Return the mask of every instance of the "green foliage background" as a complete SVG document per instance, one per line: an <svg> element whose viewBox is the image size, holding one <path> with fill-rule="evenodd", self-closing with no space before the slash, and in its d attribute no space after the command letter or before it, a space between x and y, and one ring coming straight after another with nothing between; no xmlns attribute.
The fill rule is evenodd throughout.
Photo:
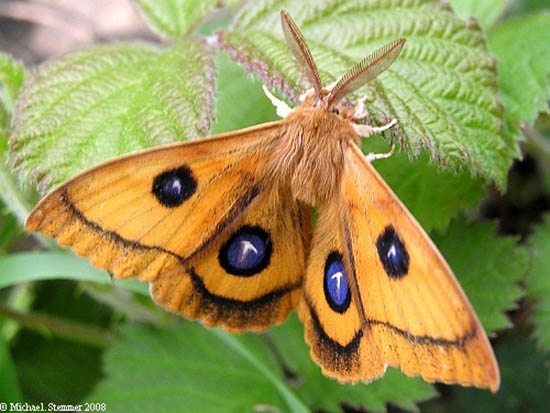
<svg viewBox="0 0 550 413"><path fill-rule="evenodd" d="M94 401L107 403L108 411L337 411L402 409L412 411L545 411L550 383L550 216L542 216L550 204L550 7L543 1L511 0L452 0L451 5L435 0L254 1L243 6L240 1L135 0L136 10L162 43L115 43L80 50L36 68L27 68L0 50L0 196L3 205L0 232L0 401L75 403ZM109 276L38 235L25 233L21 224L39 196L77 172L109 158L137 149L237 129L277 118L261 89L262 82L292 105L308 86L284 43L278 20L278 9L285 7L303 29L326 82L330 82L375 47L400 36L408 39L402 56L388 71L357 93L366 97L372 123L380 124L395 116L400 123L390 134L365 141L363 151L384 151L392 138L402 149L393 157L374 165L432 237L455 272L493 342L502 373L502 386L499 393L429 384L391 368L383 378L370 384L343 385L322 376L310 357L297 316L263 334L232 335L175 317L152 305L145 285L131 280L112 282ZM494 203L519 205L527 217L503 217L499 223L487 212ZM534 162L536 173L526 178L509 171L522 152ZM539 194L546 203L544 208L529 213L529 193ZM506 222L517 224L507 232Z"/></svg>

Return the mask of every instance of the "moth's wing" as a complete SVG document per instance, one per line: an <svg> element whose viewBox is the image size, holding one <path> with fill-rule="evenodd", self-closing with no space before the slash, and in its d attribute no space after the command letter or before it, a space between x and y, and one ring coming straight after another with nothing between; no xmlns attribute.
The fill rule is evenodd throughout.
<svg viewBox="0 0 550 413"><path fill-rule="evenodd" d="M254 218L269 231L273 231L272 239L283 236L275 221L293 219L301 212L296 205L282 209L279 216L273 215L270 222L264 224L262 210L268 201L265 193L270 190L259 173L279 135L280 122L275 122L214 138L165 146L118 158L81 174L59 187L42 200L27 219L26 229L40 231L55 238L60 244L70 246L80 255L87 256L95 266L108 270L119 278L138 276L141 280L153 282L153 293L159 303L172 310L198 318L213 320L211 314L218 310L217 323L228 328L249 329L266 328L270 322L280 321L284 315L267 311L275 304L285 302L283 314L295 300L306 259L299 253L305 249L303 245L295 246L297 263L284 260L274 253L265 273L278 273L271 283L264 285L253 281L259 277L250 277L251 284L246 286L240 277L221 271L219 262L211 259L222 238L245 217ZM261 315L245 323L246 319L235 315L248 309L247 304L256 306ZM220 310L224 298L231 299L242 297L240 305ZM290 243L302 242L296 227L283 241ZM220 302L204 300L196 305L198 296L220 298ZM194 291L180 288L190 283L195 287ZM209 263L207 269L200 265L202 259ZM166 291L170 284L178 293ZM198 271L196 277L191 276L193 267ZM241 320L244 324L239 325L233 320Z"/></svg>
<svg viewBox="0 0 550 413"><path fill-rule="evenodd" d="M208 326L220 325L230 331L256 330L260 331L285 320L291 310L297 306L301 297L301 287L310 240L311 228L310 208L297 203L291 196L291 192L272 187L266 190L239 218L201 253L187 261L185 267L186 278L175 267L151 283L151 293L156 301L172 311L182 313L191 318L199 318Z"/></svg>
<svg viewBox="0 0 550 413"><path fill-rule="evenodd" d="M351 143L346 151L346 163L342 181L340 206L330 213L320 216L319 223L331 222L334 228L339 227L341 240L333 245L344 257L352 304L346 312L356 311L362 326L359 349L363 348L365 339L376 355L374 367L364 365L373 363L364 356L353 362L358 365L350 372L326 366L341 364L345 357L324 358L320 352L317 357L328 373L344 381L357 380L370 381L382 373L384 364L400 367L406 375L421 375L425 380L476 386L496 391L499 386L499 371L493 352L485 333L461 288L444 259L416 221L364 157L357 146ZM313 268L309 264L304 285L304 294L308 294L327 278L325 269ZM338 324L320 322L330 340L339 337ZM332 284L332 294L319 294L318 300L338 299L343 293ZM326 261L328 256L316 243L315 233L311 251ZM325 308L326 318L335 316L335 310L331 312ZM309 285L312 277L317 277L316 285Z"/></svg>
<svg viewBox="0 0 550 413"><path fill-rule="evenodd" d="M342 382L356 382L362 380L369 381L382 375L386 369L386 364L370 331L364 328L361 311L357 304L357 292L352 291L353 285L341 276L349 272L345 250L345 243L340 230L340 220L343 203L337 195L325 205L320 207L311 245L311 250L303 283L303 298L299 304L298 313L304 325L306 342L310 345L312 359L321 366L323 374L336 378Z"/></svg>

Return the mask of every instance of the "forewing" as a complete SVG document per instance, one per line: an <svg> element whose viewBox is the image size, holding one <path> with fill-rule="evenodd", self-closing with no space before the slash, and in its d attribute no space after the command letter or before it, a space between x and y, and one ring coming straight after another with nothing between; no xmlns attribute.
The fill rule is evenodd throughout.
<svg viewBox="0 0 550 413"><path fill-rule="evenodd" d="M272 255L270 265L263 270L262 277L249 277L250 285L245 285L241 279L223 270L216 255L224 237L228 237L247 220L251 223L255 220L278 239L282 231L276 219L295 220L304 212L296 205L285 206L277 216L277 201L266 195L274 190L273 183L266 183L260 171L279 135L280 122L269 124L209 139L161 147L119 158L83 173L47 195L32 212L26 223L27 229L40 231L55 238L60 244L70 246L80 255L87 256L95 266L110 271L117 279L135 276L154 283L152 288L156 300L169 309L233 329L265 329L272 321L282 321L284 310L275 316L250 318L238 315L239 307L234 311L215 307L223 301L196 300L202 284L206 296L239 301L242 311L248 311L247 302L277 292L278 296L270 300L271 306L284 299L286 314L299 285L305 260L301 228L295 226L284 242L292 244L297 263L291 268L280 261L279 245ZM283 273L278 280L262 287L263 275L274 271ZM272 221L264 222L264 210L269 205ZM182 287L191 283L196 288L192 291ZM249 294L255 288L257 295Z"/></svg>

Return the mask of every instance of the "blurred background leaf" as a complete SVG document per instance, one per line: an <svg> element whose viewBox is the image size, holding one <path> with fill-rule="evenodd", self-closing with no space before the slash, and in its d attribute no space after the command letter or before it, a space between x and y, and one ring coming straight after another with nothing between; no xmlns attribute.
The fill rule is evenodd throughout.
<svg viewBox="0 0 550 413"><path fill-rule="evenodd" d="M8 344L0 334L0 370L3 374L0 374L0 399L4 402L22 402L23 399L12 357Z"/></svg>
<svg viewBox="0 0 550 413"><path fill-rule="evenodd" d="M499 84L502 96L507 108L508 114L512 119L533 123L538 116L539 112L549 110L550 80L550 41L550 13L547 12L504 22L490 31L488 39L490 49L500 60L500 75Z"/></svg>
<svg viewBox="0 0 550 413"><path fill-rule="evenodd" d="M486 0L482 1L476 0L450 0L450 2L457 15L465 19L472 17L476 18L479 23L484 30L487 30L493 26L504 13L506 9L510 5L511 1L509 0Z"/></svg>
<svg viewBox="0 0 550 413"><path fill-rule="evenodd" d="M217 6L223 1L218 0L135 0L138 10L145 21L152 30L161 37L171 39L181 38L195 27L199 25L202 19Z"/></svg>
<svg viewBox="0 0 550 413"><path fill-rule="evenodd" d="M529 245L533 254L531 269L526 284L528 297L535 302L534 303L532 318L536 328L535 333L538 343L544 350L550 351L550 216L547 215L544 222L537 227L534 233L529 240Z"/></svg>

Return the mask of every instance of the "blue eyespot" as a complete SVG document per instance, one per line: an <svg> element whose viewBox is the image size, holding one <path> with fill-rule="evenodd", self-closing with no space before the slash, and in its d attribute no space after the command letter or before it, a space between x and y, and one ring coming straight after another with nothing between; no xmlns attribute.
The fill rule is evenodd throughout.
<svg viewBox="0 0 550 413"><path fill-rule="evenodd" d="M178 168L166 171L156 176L153 182L152 192L159 202L166 207L170 208L174 208L180 205L194 194L197 188L197 183L190 169L185 165Z"/></svg>
<svg viewBox="0 0 550 413"><path fill-rule="evenodd" d="M243 226L236 231L223 245L220 250L218 257L221 266L230 274L242 276L252 276L260 272L268 266L272 252L272 244L268 233L258 226Z"/></svg>
<svg viewBox="0 0 550 413"><path fill-rule="evenodd" d="M344 313L349 306L351 300L351 296L347 277L342 260L342 255L334 250L328 256L325 263L324 278L324 287L325 297L330 307L335 311L339 313Z"/></svg>
<svg viewBox="0 0 550 413"><path fill-rule="evenodd" d="M388 276L392 278L400 278L407 274L409 266L409 255L403 242L395 231L392 225L386 227L383 233L379 237L376 244L380 259Z"/></svg>

